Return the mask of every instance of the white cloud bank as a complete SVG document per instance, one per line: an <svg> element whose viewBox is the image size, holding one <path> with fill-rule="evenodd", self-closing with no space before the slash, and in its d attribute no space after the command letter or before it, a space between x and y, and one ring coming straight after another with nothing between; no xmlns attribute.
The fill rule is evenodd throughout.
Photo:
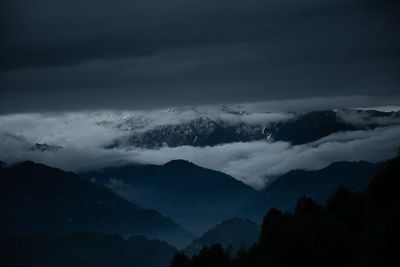
<svg viewBox="0 0 400 267"><path fill-rule="evenodd" d="M235 143L203 148L187 146L183 146L174 148L166 147L157 150L139 149L134 149L125 153L130 154L128 158L133 161L144 163L162 164L170 160L180 158L188 160L198 165L224 172L258 189L263 187L267 181L265 177L281 175L291 170L296 169L316 170L324 167L335 161L355 161L364 160L372 162L377 162L388 159L394 156L398 147L400 147L400 127L388 127L367 131L361 131L346 133L341 133L329 136L316 142L304 145L292 146L286 142L269 143L261 141L242 143Z"/></svg>
<svg viewBox="0 0 400 267"><path fill-rule="evenodd" d="M182 146L173 148L169 147L164 147L157 149L149 149L137 148L104 150L102 146L125 133L117 129L100 126L93 123L93 116L86 113L65 113L61 114L38 114L10 115L0 117L0 160L11 162L26 160L31 160L68 170L77 171L103 167L130 162L149 164L163 164L174 159L184 159L204 167L222 171L258 189L265 187L268 178L283 174L294 169L304 169L311 170L323 168L333 162L342 160L353 161L366 160L372 162L378 162L393 157L400 146L400 126L390 126L378 128L373 130L357 131L333 134L310 144L293 146L286 142L279 142L269 143L262 141L226 144L210 147L200 147ZM28 150L33 143L45 143L64 147L56 152L42 152Z"/></svg>

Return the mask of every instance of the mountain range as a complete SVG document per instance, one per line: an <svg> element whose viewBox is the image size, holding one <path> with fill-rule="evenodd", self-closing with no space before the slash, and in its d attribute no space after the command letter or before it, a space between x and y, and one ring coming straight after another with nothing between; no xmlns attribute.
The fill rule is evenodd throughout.
<svg viewBox="0 0 400 267"><path fill-rule="evenodd" d="M77 231L95 231L107 233L118 233L126 237L134 235L143 234L149 237L164 240L178 247L183 247L192 240L192 235L173 221L154 210L141 208L122 198L107 188L84 179L71 172L66 172L62 170L31 162L25 162L6 168L0 168L0 211L2 215L0 221L0 236L9 235L42 232L67 233Z"/></svg>
<svg viewBox="0 0 400 267"><path fill-rule="evenodd" d="M385 162L375 164L363 161L358 162L335 162L325 168L316 171L296 170L290 172L278 178L260 193L243 205L239 210L237 215L242 217L249 218L257 222L261 223L263 217L270 208L275 208L284 211L292 211L296 204L297 199L302 195L312 198L320 204L324 204L331 194L341 185L353 192L364 190L375 175L385 167Z"/></svg>
<svg viewBox="0 0 400 267"><path fill-rule="evenodd" d="M219 244L203 247L199 253L190 258L179 252L174 257L170 266L177 267L212 266L218 267L297 266L310 266L314 267L323 266L331 267L344 266L352 267L361 266L383 266L387 267L398 266L398 241L400 237L399 225L400 221L400 156L388 161L382 170L374 177L363 191L353 193L343 187L339 187L329 198L325 206L320 205L311 198L304 196L299 198L293 212L283 212L273 208L268 211L264 217L258 241L247 250L236 254L231 253Z"/></svg>
<svg viewBox="0 0 400 267"><path fill-rule="evenodd" d="M116 266L131 266L133 261L140 266L166 266L176 251L174 247L160 241L147 239L152 238L164 240L180 249L189 256L200 254L219 242L224 250L232 244L232 253L237 252L241 248L251 248L253 243L257 242L261 226L247 219L248 218L260 223L267 211L273 208L291 211L295 210L297 199L301 196L311 197L322 205L342 184L352 192L364 190L375 175L385 168L386 162L376 164L365 162L336 162L320 170L312 171L298 170L292 171L278 178L262 191L258 192L228 175L200 167L183 160L175 160L163 165L129 165L102 169L78 175L28 161L8 167L0 167L0 211L2 215L0 222L0 245L6 256L2 257L5 266L10 266L11 261L16 266L25 266L27 261L32 262L31 266L52 266L60 258L67 264L74 265L79 262L83 266L107 266L114 258ZM199 237L195 238L178 224L192 231ZM97 262L94 255L104 254L107 249L109 254L99 257ZM47 252L53 256L46 257ZM35 250L28 250L33 246Z"/></svg>
<svg viewBox="0 0 400 267"><path fill-rule="evenodd" d="M165 146L174 147L185 145L190 146L211 146L228 143L264 140L268 142L279 141L287 141L294 145L309 143L334 133L349 131L371 129L385 125L400 125L400 112L384 112L373 110L349 110L342 110L315 111L304 113L291 113L284 119L271 121L264 119L242 119L242 117L255 115L245 111L237 113L229 113L229 116L218 115L198 112L192 119L186 119L179 122L161 124L150 127L146 119L134 116L115 121L106 119L97 121L96 124L106 127L114 127L126 131L126 135L113 141L104 147L108 148L137 146L135 147L154 148Z"/></svg>
<svg viewBox="0 0 400 267"><path fill-rule="evenodd" d="M353 162L336 162L322 169L313 171L295 170L277 178L262 191L258 192L244 184L225 174L197 166L189 162L181 160L175 160L163 165L131 165L101 169L97 171L84 173L79 175L102 185L106 185L121 196L140 206L157 210L174 220L196 235L200 235L218 223L232 217L248 218L260 224L264 213L271 208L292 211L298 198L302 195L310 196L322 205L341 184L352 191L362 191L374 176L384 167L385 163Z"/></svg>
<svg viewBox="0 0 400 267"><path fill-rule="evenodd" d="M142 207L154 209L171 218L197 236L216 224L230 217L233 212L245 202L256 195L257 191L228 175L220 172L200 167L192 163L182 160L174 160L164 165L134 165L106 168L91 172L80 173L80 175L98 184L105 185L121 196Z"/></svg>

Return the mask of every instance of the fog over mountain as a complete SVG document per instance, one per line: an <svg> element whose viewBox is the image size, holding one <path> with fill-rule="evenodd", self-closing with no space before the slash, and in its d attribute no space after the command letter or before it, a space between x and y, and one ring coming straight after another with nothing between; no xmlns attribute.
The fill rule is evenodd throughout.
<svg viewBox="0 0 400 267"><path fill-rule="evenodd" d="M0 183L0 206L5 212L1 213L0 244L6 257L0 266L59 266L223 267L232 266L295 266L307 262L309 266L379 265L364 255L380 262L395 255L400 206L397 197L378 214L373 206L368 206L370 189L360 193L381 167L400 153L400 0L100 0L2 0L0 6ZM384 186L377 196L398 196L392 178L399 173L391 167L382 174ZM321 206L332 194L334 205ZM246 219L260 223L265 216L260 235L258 226ZM191 249L179 251L193 240ZM184 255L191 250L192 260ZM318 211L309 218L308 211ZM149 212L155 216L138 216Z"/></svg>
<svg viewBox="0 0 400 267"><path fill-rule="evenodd" d="M313 170L323 168L333 162L342 160L353 161L364 160L375 162L385 160L393 156L400 145L400 140L396 137L400 135L400 116L398 112L392 112L396 107L386 108L386 112L342 109L325 113L316 113L310 117L307 112L288 112L280 111L268 112L267 106L259 104L242 105L189 107L149 111L110 111L54 113L35 113L4 115L0 117L0 134L1 160L11 163L28 159L73 171L83 171L103 167L121 165L128 163L155 164L162 164L175 159L184 159L204 167L224 172L257 189L263 188L268 181L293 169ZM110 147L114 140L121 140L133 135L139 135L159 129L167 129L166 136L156 138L190 138L179 145L171 146L166 143L160 146L153 147L146 143L142 147L132 144ZM215 125L228 125L225 134L231 134L237 131L242 132L232 140L218 132L219 137L223 142L208 144L206 138L203 145L192 144L201 138L189 131L215 131ZM302 134L310 138L311 133L316 137L310 141L295 143L296 138ZM294 129L288 128L289 136L278 139L284 128L291 124L296 125ZM339 123L337 127L327 131L324 123L330 126ZM212 123L196 125L199 119ZM45 146L46 150L32 149ZM149 140L154 143L156 135ZM320 135L314 135L323 129Z"/></svg>

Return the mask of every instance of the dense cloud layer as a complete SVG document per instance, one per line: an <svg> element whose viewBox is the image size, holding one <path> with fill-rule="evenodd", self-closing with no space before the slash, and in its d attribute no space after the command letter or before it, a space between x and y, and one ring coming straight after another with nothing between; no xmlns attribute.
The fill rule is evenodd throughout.
<svg viewBox="0 0 400 267"><path fill-rule="evenodd" d="M70 0L55 1L47 0L7 0L2 2L0 18L1 27L0 60L0 112L73 110L105 108L131 109L203 103L224 103L263 100L276 100L315 97L350 96L380 96L393 101L393 95L398 94L400 60L398 1L388 0L304 0L252 0L248 1L230 0L203 0L183 1L141 0L137 1L121 0L114 1Z"/></svg>
<svg viewBox="0 0 400 267"><path fill-rule="evenodd" d="M286 142L279 142L269 143L265 141L226 144L210 147L200 147L182 146L173 148L169 147L163 147L159 149L123 148L108 150L101 148L111 140L126 134L126 130L98 125L99 119L108 119L126 115L127 111L121 112L59 113L43 114L20 114L4 116L0 116L0 160L11 162L29 159L65 169L77 171L116 165L130 162L148 164L162 164L175 159L183 159L191 161L201 166L225 172L242 181L258 189L263 187L270 179L294 169L318 169L324 167L333 162L344 160L352 161L365 160L373 162L382 161L394 156L400 144L400 126L386 126L388 121L381 122L383 126L374 130L346 132L331 135L309 144L294 146ZM146 115L154 126L173 117L183 120L192 119L196 110L184 109L177 113L172 111L136 112L128 113ZM64 147L56 151L47 151L43 152L30 149L34 143L45 143ZM274 121L288 119L284 113L269 113L262 119L269 118ZM208 113L216 117L216 109L206 109ZM227 108L230 112L240 110L240 106ZM261 108L255 105L248 108L254 111ZM354 117L350 120L359 123L363 118L356 119ZM392 123L398 123L398 118L393 118ZM259 113L254 118L259 118L263 113ZM181 116L171 116L170 112ZM246 119L251 115L244 114ZM179 123L175 120L170 123ZM256 121L252 117L251 122Z"/></svg>

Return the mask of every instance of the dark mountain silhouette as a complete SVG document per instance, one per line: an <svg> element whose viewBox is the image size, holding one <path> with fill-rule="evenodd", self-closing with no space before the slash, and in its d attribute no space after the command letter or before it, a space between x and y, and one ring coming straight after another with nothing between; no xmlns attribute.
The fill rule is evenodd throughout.
<svg viewBox="0 0 400 267"><path fill-rule="evenodd" d="M84 177L103 185L107 185L120 195L136 204L143 207L155 209L176 221L187 229L196 234L200 234L223 220L230 217L231 213L249 199L258 193L248 186L223 173L197 166L189 162L181 160L174 160L162 166L152 165L132 165L108 168L97 171L80 174Z"/></svg>
<svg viewBox="0 0 400 267"><path fill-rule="evenodd" d="M267 130L271 133L274 140L279 141L288 141L295 145L308 143L337 132L356 130L358 128L343 121L339 118L336 112L332 111L316 111L304 114L288 121L275 124Z"/></svg>
<svg viewBox="0 0 400 267"><path fill-rule="evenodd" d="M204 266L223 267L292 266L306 266L317 267L321 266L334 267L346 266L350 267L363 266L398 266L398 243L400 236L400 156L389 162L383 170L376 175L363 192L357 192L353 193L343 187L339 187L328 200L326 206L322 206L310 198L303 196L299 198L293 213L283 213L279 210L271 208L264 217L258 242L247 251L240 251L236 255L232 255L218 244L205 247L191 259L178 252L171 263L171 267L200 267Z"/></svg>
<svg viewBox="0 0 400 267"><path fill-rule="evenodd" d="M29 233L42 231L46 232L65 233L75 231L96 231L108 233L118 233L125 236L136 234L143 234L147 236L164 240L180 247L190 242L193 236L171 220L152 210L142 209L117 195L107 188L93 183L78 176L73 173L31 162L24 162L13 167L0 169L0 211L2 215L0 219L0 235L7 235Z"/></svg>
<svg viewBox="0 0 400 267"><path fill-rule="evenodd" d="M29 234L21 236L5 237L0 237L0 266L7 267L52 267L56 266L61 267L81 266L90 267L164 267L168 266L176 250L173 246L161 241L148 239L143 236L134 236L126 240L119 235L110 235L99 233L85 232L57 235L46 233L41 233Z"/></svg>
<svg viewBox="0 0 400 267"><path fill-rule="evenodd" d="M339 185L343 185L353 191L357 191L365 189L373 177L384 167L385 163L381 163L375 164L362 161L358 162L339 162L333 163L327 167L320 170L312 171L298 170L292 171L278 178L259 194L245 204L239 211L240 217L247 217L257 222L261 222L263 216L268 209L274 207L283 210L293 211L299 196L304 195L311 197L320 204L324 204L333 191L337 189Z"/></svg>
<svg viewBox="0 0 400 267"><path fill-rule="evenodd" d="M315 111L301 114L290 120L273 124L269 127L265 129L275 141L286 141L296 145L304 144L315 141L328 135L340 132L377 128L382 125L399 124L400 112L384 112L372 110L355 110L345 109L340 111L347 118L352 117L357 118L351 124L350 121L344 121L337 111Z"/></svg>
<svg viewBox="0 0 400 267"><path fill-rule="evenodd" d="M233 218L222 222L209 230L204 234L200 237L196 239L186 248L182 251L187 255L192 256L200 252L202 247L211 245L215 243L220 243L225 250L230 246L232 246L233 251L237 251L240 249L248 249L252 244L256 242L260 233L260 226L248 220L237 218Z"/></svg>

